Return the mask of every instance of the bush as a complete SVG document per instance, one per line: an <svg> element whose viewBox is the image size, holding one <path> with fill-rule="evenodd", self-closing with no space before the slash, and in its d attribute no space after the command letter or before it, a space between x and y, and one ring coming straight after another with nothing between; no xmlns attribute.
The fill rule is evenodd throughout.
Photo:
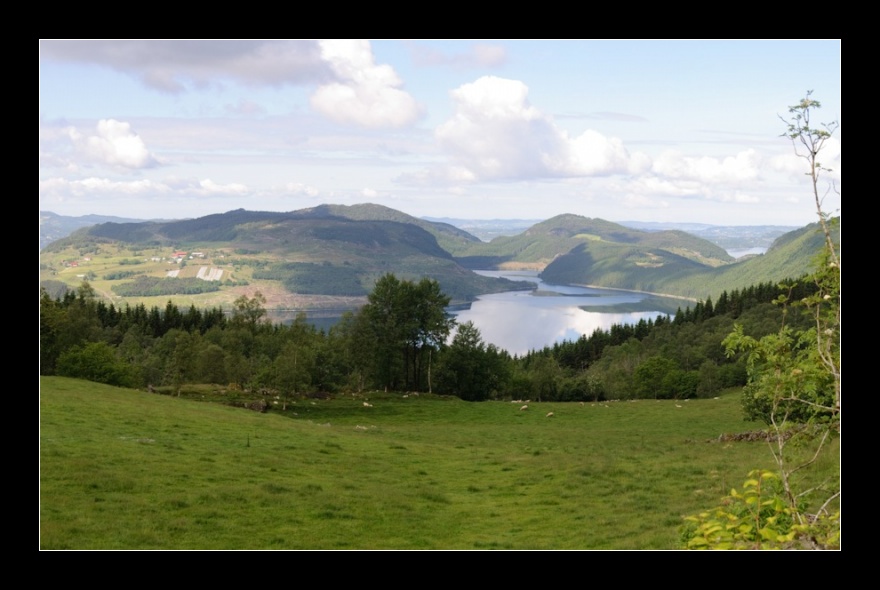
<svg viewBox="0 0 880 590"><path fill-rule="evenodd" d="M800 508L793 508L786 499L781 481L775 473L766 471L752 471L744 483L742 492L733 489L716 508L685 519L686 523L682 529L682 545L688 549L840 549L840 513L808 515Z"/></svg>
<svg viewBox="0 0 880 590"><path fill-rule="evenodd" d="M136 387L137 381L135 370L129 365L117 357L113 348L105 342L92 342L84 345L75 347L61 354L58 360L56 369L57 375L83 379L123 387Z"/></svg>

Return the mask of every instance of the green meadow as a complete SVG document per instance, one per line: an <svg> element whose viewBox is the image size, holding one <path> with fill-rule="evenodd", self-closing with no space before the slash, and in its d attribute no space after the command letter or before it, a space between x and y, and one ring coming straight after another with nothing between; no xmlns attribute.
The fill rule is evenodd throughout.
<svg viewBox="0 0 880 590"><path fill-rule="evenodd" d="M738 391L713 399L586 403L530 403L492 402L472 403L449 397L377 393L298 401L263 413L216 403L124 389L68 378L40 377L40 549L321 549L325 550L388 549L433 550L679 549L682 517L717 505L721 497L742 483L751 469L774 467L765 442L718 442L718 435L759 429L758 424L743 422Z"/></svg>

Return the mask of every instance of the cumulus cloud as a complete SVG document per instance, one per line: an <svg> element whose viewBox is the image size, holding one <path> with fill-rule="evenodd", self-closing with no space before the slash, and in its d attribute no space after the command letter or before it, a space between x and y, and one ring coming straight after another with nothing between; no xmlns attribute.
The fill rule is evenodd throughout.
<svg viewBox="0 0 880 590"><path fill-rule="evenodd" d="M630 154L619 139L606 137L597 131L589 130L573 138L564 130L556 126L553 120L528 102L528 87L521 81L485 76L450 92L456 108L454 116L436 129L435 134L441 146L454 161L459 171L446 170L445 175L474 180L579 177L641 172L650 166L650 159L642 154ZM435 177L444 174L434 172Z"/></svg>
<svg viewBox="0 0 880 590"><path fill-rule="evenodd" d="M233 80L252 85L283 85L321 82L332 78L333 74L315 41L189 40L45 40L40 42L41 59L98 64L138 77L147 86L165 92L178 93L190 86L204 86L220 80Z"/></svg>
<svg viewBox="0 0 880 590"><path fill-rule="evenodd" d="M354 124L370 128L406 126L421 117L421 109L413 97L401 89L402 82L390 65L376 64L369 42L346 40L320 41L321 56L330 66L338 81L319 86L310 99L312 107L332 120L346 124Z"/></svg>
<svg viewBox="0 0 880 590"><path fill-rule="evenodd" d="M106 119L98 121L95 135L85 135L72 126L66 129L67 135L73 145L76 152L88 161L126 169L138 169L151 168L158 165L159 161L147 148L141 137L131 129L130 124L112 119Z"/></svg>

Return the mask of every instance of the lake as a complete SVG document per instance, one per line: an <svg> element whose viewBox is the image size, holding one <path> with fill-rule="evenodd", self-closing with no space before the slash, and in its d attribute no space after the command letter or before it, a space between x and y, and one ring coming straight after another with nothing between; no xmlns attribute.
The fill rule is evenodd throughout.
<svg viewBox="0 0 880 590"><path fill-rule="evenodd" d="M590 336L596 329L609 330L613 324L634 324L643 319L653 319L660 315L673 315L679 306L685 308L690 302L638 292L550 284L543 282L535 271L474 271L481 275L531 281L537 284L536 291L514 291L481 296L466 309L452 311L458 323L472 321L479 330L485 343L490 343L512 354L520 355L567 340L575 341L582 335Z"/></svg>

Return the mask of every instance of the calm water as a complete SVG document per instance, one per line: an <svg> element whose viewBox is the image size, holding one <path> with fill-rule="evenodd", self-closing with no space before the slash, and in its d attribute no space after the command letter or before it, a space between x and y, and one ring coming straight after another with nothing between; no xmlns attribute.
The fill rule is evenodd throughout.
<svg viewBox="0 0 880 590"><path fill-rule="evenodd" d="M659 315L673 315L678 306L686 307L687 302L635 292L547 284L540 280L535 271L476 271L480 275L532 281L538 285L537 291L517 291L481 296L467 309L453 312L459 324L470 321L479 329L484 342L494 344L512 354L520 355L565 340L576 340L582 335L589 335L598 328L608 330L614 324L635 324L641 319L655 318Z"/></svg>
<svg viewBox="0 0 880 590"><path fill-rule="evenodd" d="M748 248L728 249L727 251L730 256L737 259L747 255L760 254L766 253L767 249L766 247L751 247L753 248Z"/></svg>

